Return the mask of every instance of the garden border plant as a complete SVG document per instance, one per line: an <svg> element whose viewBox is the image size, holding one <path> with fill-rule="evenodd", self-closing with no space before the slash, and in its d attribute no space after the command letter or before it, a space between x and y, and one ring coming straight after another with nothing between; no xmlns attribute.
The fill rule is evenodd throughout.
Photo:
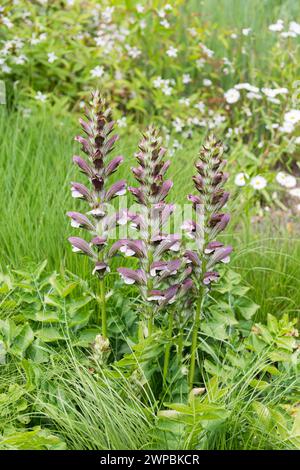
<svg viewBox="0 0 300 470"><path fill-rule="evenodd" d="M73 160L88 177L92 186L92 191L80 183L72 183L72 197L85 199L91 208L86 215L76 212L68 212L73 227L86 229L93 236L90 243L79 237L69 237L73 251L82 253L90 257L94 264L93 273L99 275L102 334L105 344L108 337L106 311L105 274L110 271L109 260L119 251L126 256L137 257L139 265L138 269L121 267L117 269L126 284L135 284L139 286L145 309L140 318L138 340L142 341L145 335L151 337L158 312L163 318L168 317L168 341L166 346L163 370L163 378L165 383L168 370L173 331L174 304L184 309L184 298L188 297L191 304L196 304L191 330L188 335L192 337L189 370L189 385L192 389L195 379L195 368L199 328L204 300L211 283L219 279L219 273L211 269L219 262L228 263L232 247L216 241L216 236L226 228L230 218L228 214L220 212L230 196L223 188L229 174L222 172L226 162L223 158L223 145L212 135L207 137L195 165L198 174L192 178L199 195L189 195L188 199L193 205L195 219L182 224L195 244L195 250L185 249L184 239L178 234L165 232L166 223L173 211L175 205L166 203L165 200L173 184L171 180L164 180L164 176L171 162L164 160L166 149L162 147L158 131L152 127L148 128L139 144L139 151L136 156L139 166L131 169L140 186L128 188L138 201L139 208L135 213L128 210L109 214L108 205L112 198L123 195L126 190L126 182L121 180L108 187L108 177L115 172L124 158L118 156L109 161L109 155L118 136L109 137L114 127L110 110L98 91L92 92L91 108L85 113L89 121L80 120L81 127L87 135L87 139L77 135L76 140L82 144L82 149L89 157L90 163L78 156L74 156ZM110 239L117 234L111 232L121 220L130 221L138 234L138 238L121 238L112 244ZM173 259L172 252L180 250L180 257ZM95 218L93 223L87 216ZM145 319L148 323L145 331Z"/></svg>

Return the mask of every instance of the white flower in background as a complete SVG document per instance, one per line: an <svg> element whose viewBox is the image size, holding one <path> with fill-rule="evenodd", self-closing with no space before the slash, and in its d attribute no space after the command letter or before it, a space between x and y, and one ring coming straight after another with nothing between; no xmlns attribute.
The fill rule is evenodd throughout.
<svg viewBox="0 0 300 470"><path fill-rule="evenodd" d="M180 98L179 100L179 104L186 106L189 106L190 104L190 99L188 98L182 97L184 98Z"/></svg>
<svg viewBox="0 0 300 470"><path fill-rule="evenodd" d="M172 11L173 8L171 4L166 4L164 7L165 11Z"/></svg>
<svg viewBox="0 0 300 470"><path fill-rule="evenodd" d="M102 66L96 66L95 68L91 70L91 74L93 78L101 78L103 76L104 72L104 67Z"/></svg>
<svg viewBox="0 0 300 470"><path fill-rule="evenodd" d="M176 139L173 141L173 148L176 149L182 149L183 147L181 143Z"/></svg>
<svg viewBox="0 0 300 470"><path fill-rule="evenodd" d="M291 23L290 21L289 27L289 31L296 34L296 35L300 35L300 24L294 21L292 21Z"/></svg>
<svg viewBox="0 0 300 470"><path fill-rule="evenodd" d="M250 92L248 92L246 96L247 96L247 98L251 100L254 99L260 100L262 99L262 95L258 93Z"/></svg>
<svg viewBox="0 0 300 470"><path fill-rule="evenodd" d="M250 34L251 30L251 28L244 28L242 29L242 33L244 36L248 36Z"/></svg>
<svg viewBox="0 0 300 470"><path fill-rule="evenodd" d="M201 101L197 103L194 106L194 108L198 109L200 112L204 112L205 110L205 104Z"/></svg>
<svg viewBox="0 0 300 470"><path fill-rule="evenodd" d="M292 197L300 198L300 188L294 188L290 190L289 193Z"/></svg>
<svg viewBox="0 0 300 470"><path fill-rule="evenodd" d="M44 103L47 99L47 95L41 92L42 91L37 91L36 96L35 94L35 99L39 101Z"/></svg>
<svg viewBox="0 0 300 470"><path fill-rule="evenodd" d="M11 73L12 69L7 64L3 64L1 68L2 72L6 74L7 74Z"/></svg>
<svg viewBox="0 0 300 470"><path fill-rule="evenodd" d="M296 145L300 145L300 136L299 136L297 137L296 137L294 142L295 142Z"/></svg>
<svg viewBox="0 0 300 470"><path fill-rule="evenodd" d="M259 93L260 89L257 87L250 84L246 82L246 83L235 84L234 88L240 90L246 90L253 93Z"/></svg>
<svg viewBox="0 0 300 470"><path fill-rule="evenodd" d="M141 29L145 29L147 25L146 21L145 20L141 20L139 23L139 25Z"/></svg>
<svg viewBox="0 0 300 470"><path fill-rule="evenodd" d="M115 74L115 78L118 82L119 81L123 79L123 74L120 70L116 70Z"/></svg>
<svg viewBox="0 0 300 470"><path fill-rule="evenodd" d="M284 114L284 121L294 125L298 123L300 120L300 110L294 109L292 109Z"/></svg>
<svg viewBox="0 0 300 470"><path fill-rule="evenodd" d="M2 24L6 26L9 30L10 29L13 27L13 24L9 18L7 17L2 16L1 19Z"/></svg>
<svg viewBox="0 0 300 470"><path fill-rule="evenodd" d="M172 93L172 87L168 86L170 85L164 84L164 86L162 88L163 95L164 93L166 96L170 96Z"/></svg>
<svg viewBox="0 0 300 470"><path fill-rule="evenodd" d="M236 33L233 33L229 36L233 39L237 39L237 37L238 37Z"/></svg>
<svg viewBox="0 0 300 470"><path fill-rule="evenodd" d="M231 88L224 93L224 97L227 102L227 103L231 104L235 103L240 99L240 95L239 91L234 88Z"/></svg>
<svg viewBox="0 0 300 470"><path fill-rule="evenodd" d="M175 132L180 132L182 131L184 127L184 123L183 123L182 119L181 119L177 117L172 123L173 126L175 130Z"/></svg>
<svg viewBox="0 0 300 470"><path fill-rule="evenodd" d="M209 58L213 57L214 53L214 51L210 49L202 43L200 43L200 46L202 50Z"/></svg>
<svg viewBox="0 0 300 470"><path fill-rule="evenodd" d="M127 51L129 56L135 59L139 57L141 54L141 50L134 46L132 47L128 45L125 46L125 47Z"/></svg>
<svg viewBox="0 0 300 470"><path fill-rule="evenodd" d="M167 29L171 28L170 27L170 24L168 20L167 19L163 19L160 21L160 25Z"/></svg>
<svg viewBox="0 0 300 470"><path fill-rule="evenodd" d="M276 23L269 25L269 27L268 29L273 32L278 32L282 31L284 27L283 20L279 19Z"/></svg>
<svg viewBox="0 0 300 470"><path fill-rule="evenodd" d="M182 79L183 84L187 84L191 82L191 78L190 74L183 74Z"/></svg>
<svg viewBox="0 0 300 470"><path fill-rule="evenodd" d="M122 116L121 118L117 120L117 124L120 128L124 128L127 127L127 120L126 116Z"/></svg>
<svg viewBox="0 0 300 470"><path fill-rule="evenodd" d="M255 190L261 190L265 188L267 184L267 182L265 178L259 175L257 175L251 179L250 184Z"/></svg>
<svg viewBox="0 0 300 470"><path fill-rule="evenodd" d="M167 49L166 53L169 57L173 57L176 58L178 54L178 49L172 46L170 46L168 50Z"/></svg>
<svg viewBox="0 0 300 470"><path fill-rule="evenodd" d="M54 61L58 59L58 58L54 52L51 52L47 54L48 56L48 61L49 63L53 63Z"/></svg>
<svg viewBox="0 0 300 470"><path fill-rule="evenodd" d="M279 130L284 133L291 133L293 132L295 127L294 124L287 122L284 121L282 125L282 126L279 127Z"/></svg>
<svg viewBox="0 0 300 470"><path fill-rule="evenodd" d="M188 32L190 33L192 37L196 37L197 35L197 31L196 29L192 27L193 28L188 28Z"/></svg>
<svg viewBox="0 0 300 470"><path fill-rule="evenodd" d="M137 4L136 7L137 12L139 13L143 13L144 11L144 6L141 4Z"/></svg>
<svg viewBox="0 0 300 470"><path fill-rule="evenodd" d="M42 42L47 39L47 35L46 33L42 33L37 37L35 33L33 33L29 41L31 45L36 45Z"/></svg>
<svg viewBox="0 0 300 470"><path fill-rule="evenodd" d="M235 177L234 182L236 185L241 187L246 185L246 179L250 178L249 177L246 173L240 172Z"/></svg>
<svg viewBox="0 0 300 470"><path fill-rule="evenodd" d="M262 88L261 91L269 98L274 98L278 95L282 94L286 94L288 93L288 89L286 88L279 88L275 89L269 88Z"/></svg>
<svg viewBox="0 0 300 470"><path fill-rule="evenodd" d="M14 57L14 62L19 65L21 65L25 64L25 63L28 59L23 53L22 55Z"/></svg>
<svg viewBox="0 0 300 470"><path fill-rule="evenodd" d="M292 175L287 174L283 172L279 172L276 176L276 181L282 186L288 188L293 188L295 187L297 183L296 178Z"/></svg>
<svg viewBox="0 0 300 470"><path fill-rule="evenodd" d="M203 85L206 87L210 87L212 85L212 81L209 79L203 79Z"/></svg>
<svg viewBox="0 0 300 470"><path fill-rule="evenodd" d="M205 59L203 58L199 58L201 59L197 59L196 62L196 67L199 69L203 68L205 64Z"/></svg>
<svg viewBox="0 0 300 470"><path fill-rule="evenodd" d="M165 18L166 14L165 10L163 9L159 10L158 9L157 13L160 18Z"/></svg>
<svg viewBox="0 0 300 470"><path fill-rule="evenodd" d="M164 85L165 81L161 76L159 76L153 80L153 84L154 88L160 88Z"/></svg>
<svg viewBox="0 0 300 470"><path fill-rule="evenodd" d="M106 7L102 13L102 18L105 22L110 23L112 20L112 15L114 11L114 7Z"/></svg>
<svg viewBox="0 0 300 470"><path fill-rule="evenodd" d="M294 38L297 37L297 34L292 31L286 31L288 32L283 32L281 33L281 37L286 38L290 37Z"/></svg>

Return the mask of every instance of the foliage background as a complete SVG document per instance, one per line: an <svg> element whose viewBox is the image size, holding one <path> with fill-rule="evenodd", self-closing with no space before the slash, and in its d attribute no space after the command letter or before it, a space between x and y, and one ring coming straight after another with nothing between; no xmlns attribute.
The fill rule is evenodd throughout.
<svg viewBox="0 0 300 470"><path fill-rule="evenodd" d="M291 0L235 0L173 1L167 8L165 2L71 1L3 1L0 12L0 78L5 81L7 104L0 107L0 186L3 192L0 201L0 448L76 449L198 448L203 449L279 449L300 448L298 329L300 292L299 195L276 181L279 170L294 176L296 190L299 184L299 124L297 116L291 132L284 131L285 113L299 109L299 32L285 37L281 33L297 30L290 22L300 22L298 2ZM65 212L74 206L68 186L74 178L71 156L79 150L73 141L82 104L94 87L99 87L111 103L122 136L117 151L126 157L120 176L129 180L140 129L153 121L162 129L172 160L170 176L174 181L173 200L180 203L192 186L193 162L206 132L211 129L225 141L229 161L232 223L225 239L235 247L230 270L208 301L206 323L201 330L199 384L206 392L198 397L188 396L184 387L185 369L174 362L166 393L159 393L160 357L165 343L164 330L157 332L157 346L149 343L136 350L134 324L142 306L134 289L123 289L115 273L109 277L109 288L117 287L109 306L110 328L116 336L111 359L118 361L112 369L96 362L91 344L99 330L95 320L97 285L86 259L72 255L65 240L72 233ZM226 99L226 92L244 83L257 87L260 98L248 98L248 89L239 89L239 99L231 104ZM258 191L249 182L258 175L266 179L266 187ZM240 171L250 176L244 187L237 186L234 179ZM269 27L280 19L284 22L281 31L270 31ZM275 95L261 90L288 90Z"/></svg>

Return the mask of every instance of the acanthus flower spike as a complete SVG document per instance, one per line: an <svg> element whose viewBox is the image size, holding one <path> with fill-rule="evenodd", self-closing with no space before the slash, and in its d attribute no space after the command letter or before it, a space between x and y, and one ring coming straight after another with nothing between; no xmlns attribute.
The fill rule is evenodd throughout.
<svg viewBox="0 0 300 470"><path fill-rule="evenodd" d="M174 205L166 203L165 200L173 184L171 180L165 179L165 174L171 162L163 160L167 149L161 146L161 138L155 128L149 127L144 134L139 144L139 152L135 155L139 166L132 168L132 172L138 183L137 187L127 187L140 205L140 210L135 216L131 213L131 219L139 234L139 240L125 240L117 242L112 248L113 252L117 249L126 256L135 255L139 261L139 270L132 272L125 271L126 267L118 270L125 282L138 284L144 301L148 306L145 317L148 321L148 334L151 335L155 314L164 306L174 302L183 295L192 287L192 282L182 285L190 273L186 268L184 260L172 257L180 248L180 235L164 233L166 224L174 210Z"/></svg>
<svg viewBox="0 0 300 470"><path fill-rule="evenodd" d="M218 263L227 263L232 250L231 246L224 247L222 243L216 240L216 236L225 229L230 220L229 214L222 211L229 198L229 193L223 190L223 186L229 175L223 171L226 162L223 158L223 145L211 134L205 141L200 151L199 159L195 164L197 175L193 179L198 195L189 195L188 199L193 205L195 220L184 223L183 228L187 230L188 235L195 240L196 247L194 251L186 250L185 257L192 269L197 302L193 327L189 379L190 386L193 386L195 370L195 364L198 336L203 299L208 288L219 279L219 273L211 269Z"/></svg>
<svg viewBox="0 0 300 470"><path fill-rule="evenodd" d="M93 273L99 277L100 287L102 330L103 337L107 335L104 276L110 271L109 262L111 254L109 240L110 230L114 229L118 223L119 215L116 213L112 215L108 213L108 203L114 198L126 193L126 183L122 180L109 185L109 176L115 172L124 159L120 155L109 160L109 154L114 150L114 145L118 139L118 135L111 135L114 128L114 123L111 118L111 112L99 92L95 90L92 94L90 105L86 112L87 120L79 119L80 124L85 136L76 136L75 140L81 144L82 151L88 156L88 160L77 155L73 156L73 161L90 182L90 189L81 183L75 182L71 183L72 196L84 200L89 204L90 208L86 215L78 212L68 212L67 214L71 219L71 225L77 228L84 229L92 234L90 243L78 237L70 237L68 241L72 244L73 251L85 254L90 257L94 264Z"/></svg>

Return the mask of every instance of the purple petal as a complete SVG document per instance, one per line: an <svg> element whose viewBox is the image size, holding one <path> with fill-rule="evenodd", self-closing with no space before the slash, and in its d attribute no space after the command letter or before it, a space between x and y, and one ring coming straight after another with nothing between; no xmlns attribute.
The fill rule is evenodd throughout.
<svg viewBox="0 0 300 470"><path fill-rule="evenodd" d="M196 175L198 176L193 176L193 178L192 178L198 191L202 191L204 187L204 178L200 175Z"/></svg>
<svg viewBox="0 0 300 470"><path fill-rule="evenodd" d="M147 281L146 276L143 270L140 269L134 270L126 268L118 268L117 270L120 274L126 284L132 284L136 282L141 285L146 285Z"/></svg>
<svg viewBox="0 0 300 470"><path fill-rule="evenodd" d="M120 180L112 185L108 191L106 193L106 200L108 201L117 196L120 196L125 194L126 192L126 184L125 180Z"/></svg>
<svg viewBox="0 0 300 470"><path fill-rule="evenodd" d="M145 204L145 200L144 195L141 189L142 188L137 188L129 186L128 189L136 198L141 204Z"/></svg>
<svg viewBox="0 0 300 470"><path fill-rule="evenodd" d="M208 285L212 282L217 281L219 277L219 273L217 272L212 271L210 272L206 272L204 275L203 279L203 283L206 285Z"/></svg>
<svg viewBox="0 0 300 470"><path fill-rule="evenodd" d="M148 292L147 300L150 301L159 301L159 302L164 300L164 292L160 290L152 290Z"/></svg>
<svg viewBox="0 0 300 470"><path fill-rule="evenodd" d="M184 280L181 286L181 291L182 295L185 295L189 290L193 288L194 283L193 283L192 279L189 278Z"/></svg>
<svg viewBox="0 0 300 470"><path fill-rule="evenodd" d="M68 240L71 244L74 252L81 252L91 257L95 257L95 255L94 253L87 242L81 238L77 237L69 237Z"/></svg>
<svg viewBox="0 0 300 470"><path fill-rule="evenodd" d="M91 136L93 135L93 131L89 123L85 121L81 118L80 117L79 122L82 128L87 135Z"/></svg>
<svg viewBox="0 0 300 470"><path fill-rule="evenodd" d="M231 193L227 192L220 190L222 191L217 191L213 192L212 197L212 204L217 204L220 208L224 206L227 202Z"/></svg>
<svg viewBox="0 0 300 470"><path fill-rule="evenodd" d="M91 167L89 165L84 159L80 157L75 155L74 157L73 155L73 161L76 165L80 166L79 167L82 171L83 172L90 177L94 176L93 175L93 171Z"/></svg>
<svg viewBox="0 0 300 470"><path fill-rule="evenodd" d="M123 161L123 157L122 156L118 156L116 157L110 161L106 167L105 172L106 176L108 176L115 172L119 166Z"/></svg>
<svg viewBox="0 0 300 470"><path fill-rule="evenodd" d="M190 262L194 265L197 266L201 266L201 262L199 258L197 253L191 250L186 250L184 254L185 258L187 258L188 262Z"/></svg>
<svg viewBox="0 0 300 470"><path fill-rule="evenodd" d="M164 295L166 302L170 304L174 302L176 299L176 295L180 286L179 284L176 284L169 287L169 288L164 291Z"/></svg>
<svg viewBox="0 0 300 470"><path fill-rule="evenodd" d="M212 254L208 264L208 268L210 268L215 264L221 261L221 262L225 262L229 261L229 256L231 253L233 249L232 246L226 246L228 247L223 247L216 249L214 253Z"/></svg>
<svg viewBox="0 0 300 470"><path fill-rule="evenodd" d="M168 180L164 181L159 192L157 196L158 200L161 201L165 199L173 185L173 183L171 180Z"/></svg>
<svg viewBox="0 0 300 470"><path fill-rule="evenodd" d="M209 222L209 224L210 226L215 228L217 232L219 232L225 229L229 222L230 218L229 214L214 214L211 218Z"/></svg>
<svg viewBox="0 0 300 470"><path fill-rule="evenodd" d="M115 134L117 135L112 136L105 144L104 148L103 149L103 154L107 154L111 152L115 143L119 138L119 135Z"/></svg>
<svg viewBox="0 0 300 470"><path fill-rule="evenodd" d="M68 212L67 214L72 220L72 226L79 228L84 228L88 230L94 231L95 229L95 227L94 226L86 216L80 213L76 212Z"/></svg>
<svg viewBox="0 0 300 470"><path fill-rule="evenodd" d="M110 272L110 269L107 263L98 261L95 264L95 266L92 272L94 274L98 274L99 277L103 277L103 276L106 272Z"/></svg>
<svg viewBox="0 0 300 470"><path fill-rule="evenodd" d="M135 240L121 239L113 244L109 252L109 256L113 256L114 255L116 251L120 250L125 256L133 256L135 255L139 257L145 257L146 255L144 243L140 240Z"/></svg>
<svg viewBox="0 0 300 470"><path fill-rule="evenodd" d="M101 237L98 236L94 237L91 241L92 244L96 246L102 246L106 244L107 240L105 237Z"/></svg>
<svg viewBox="0 0 300 470"><path fill-rule="evenodd" d="M144 178L144 169L140 166L138 167L131 167L131 170L135 178L141 183L143 182Z"/></svg>
<svg viewBox="0 0 300 470"><path fill-rule="evenodd" d="M159 245L157 247L154 253L154 257L156 258L160 258L163 253L168 250L177 251L178 251L179 247L179 241L180 239L178 235L174 234L175 235L171 235L167 238L161 241Z"/></svg>
<svg viewBox="0 0 300 470"><path fill-rule="evenodd" d="M220 248L224 246L224 244L220 242L216 241L213 241L208 243L204 251L207 254L209 254L213 252L218 248Z"/></svg>
<svg viewBox="0 0 300 470"><path fill-rule="evenodd" d="M188 195L187 198L190 202L192 202L194 208L196 208L196 206L201 205L202 205L202 201L200 197L198 195L194 196L196 195Z"/></svg>
<svg viewBox="0 0 300 470"><path fill-rule="evenodd" d="M72 182L71 184L71 188L72 196L75 198L83 198L89 201L93 200L92 199L91 193L89 191L83 184L75 182Z"/></svg>
<svg viewBox="0 0 300 470"><path fill-rule="evenodd" d="M90 155L92 155L93 151L93 149L88 140L81 136L76 136L75 139L75 141L79 142L82 146L82 151L87 154Z"/></svg>

